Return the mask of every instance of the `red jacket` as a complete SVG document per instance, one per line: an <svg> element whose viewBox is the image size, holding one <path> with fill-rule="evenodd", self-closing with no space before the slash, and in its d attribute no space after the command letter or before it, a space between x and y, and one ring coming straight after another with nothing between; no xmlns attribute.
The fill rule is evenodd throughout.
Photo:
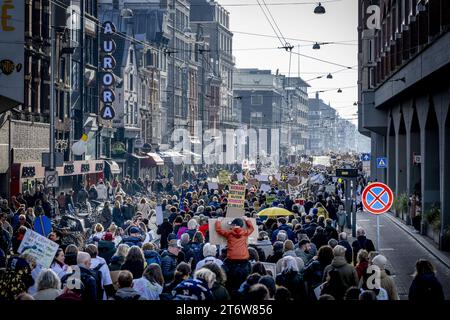
<svg viewBox="0 0 450 320"><path fill-rule="evenodd" d="M216 225L215 225L217 233L227 239L227 258L231 260L247 260L249 257L247 242L248 237L251 235L254 230L254 228L250 220L246 220L247 230L240 227L234 227L230 230L223 230L220 221L216 221Z"/></svg>
<svg viewBox="0 0 450 320"><path fill-rule="evenodd" d="M206 233L208 230L209 224L205 224L201 225L198 229L198 231L200 231L206 239Z"/></svg>

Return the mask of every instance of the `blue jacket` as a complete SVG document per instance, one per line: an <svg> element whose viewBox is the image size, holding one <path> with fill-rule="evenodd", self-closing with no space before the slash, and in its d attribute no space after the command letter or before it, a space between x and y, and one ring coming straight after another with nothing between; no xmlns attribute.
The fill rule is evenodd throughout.
<svg viewBox="0 0 450 320"><path fill-rule="evenodd" d="M134 246L142 247L142 243L140 238L132 236L127 236L122 239L122 243L129 245L130 247L136 245Z"/></svg>
<svg viewBox="0 0 450 320"><path fill-rule="evenodd" d="M294 242L296 241L296 237L294 232L292 230L287 224L284 224L282 225L272 233L272 237L271 239L272 243L274 243L280 230L286 231L289 240L290 240Z"/></svg>

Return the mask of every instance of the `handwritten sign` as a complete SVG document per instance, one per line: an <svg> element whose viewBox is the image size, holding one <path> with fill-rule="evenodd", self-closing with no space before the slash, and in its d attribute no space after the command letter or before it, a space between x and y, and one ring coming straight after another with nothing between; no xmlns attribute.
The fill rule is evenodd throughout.
<svg viewBox="0 0 450 320"><path fill-rule="evenodd" d="M228 202L228 207L244 208L245 196L245 186L241 185L230 185L229 189Z"/></svg>
<svg viewBox="0 0 450 320"><path fill-rule="evenodd" d="M223 170L219 172L218 180L219 184L228 184L230 181L230 175L228 171Z"/></svg>
<svg viewBox="0 0 450 320"><path fill-rule="evenodd" d="M19 253L24 254L28 254L36 259L37 264L38 264L44 268L49 268L52 262L59 247L58 244L46 238L30 229L27 229L24 237L18 250Z"/></svg>

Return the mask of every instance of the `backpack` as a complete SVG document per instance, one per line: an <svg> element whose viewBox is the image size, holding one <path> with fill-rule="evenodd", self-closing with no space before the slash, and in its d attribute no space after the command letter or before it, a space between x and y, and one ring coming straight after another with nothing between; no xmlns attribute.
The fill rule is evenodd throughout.
<svg viewBox="0 0 450 320"><path fill-rule="evenodd" d="M96 282L96 286L97 298L99 300L103 300L103 296L104 290L102 282L102 274L100 270L104 263L102 263L93 268L94 269L90 269L91 273L91 274L94 278Z"/></svg>

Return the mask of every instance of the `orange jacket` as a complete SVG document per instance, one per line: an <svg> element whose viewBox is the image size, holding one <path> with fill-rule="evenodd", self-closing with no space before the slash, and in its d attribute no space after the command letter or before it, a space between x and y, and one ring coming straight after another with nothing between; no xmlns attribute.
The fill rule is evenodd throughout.
<svg viewBox="0 0 450 320"><path fill-rule="evenodd" d="M254 230L254 228L250 220L246 220L247 230L239 227L234 227L230 230L223 230L221 226L221 221L216 221L215 225L217 233L227 239L227 258L231 260L246 260L249 258L249 254L247 244L247 240Z"/></svg>

